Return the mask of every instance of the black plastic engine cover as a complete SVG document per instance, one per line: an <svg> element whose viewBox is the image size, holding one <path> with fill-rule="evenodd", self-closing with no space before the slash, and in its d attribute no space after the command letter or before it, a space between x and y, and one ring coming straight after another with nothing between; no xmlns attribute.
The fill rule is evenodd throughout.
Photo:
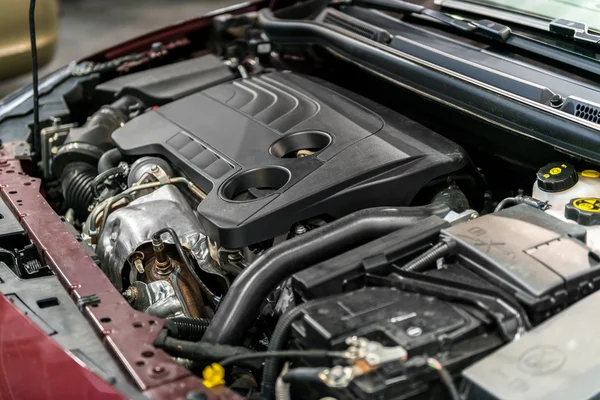
<svg viewBox="0 0 600 400"><path fill-rule="evenodd" d="M356 95L322 81L284 72L275 72L255 77L221 84L171 103L134 119L112 135L116 144L126 155L137 156L152 154L164 156L210 195L197 207L206 233L223 247L238 248L283 234L296 222L319 215L326 215L336 218L359 209L376 206L409 204L417 192L430 180L461 168L465 163L464 152L460 147L411 120Z"/></svg>

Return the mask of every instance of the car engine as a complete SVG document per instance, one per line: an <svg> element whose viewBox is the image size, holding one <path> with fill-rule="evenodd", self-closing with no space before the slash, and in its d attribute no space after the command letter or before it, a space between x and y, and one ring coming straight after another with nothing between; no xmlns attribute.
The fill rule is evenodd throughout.
<svg viewBox="0 0 600 400"><path fill-rule="evenodd" d="M74 86L61 96L70 112L42 128L39 165L45 199L61 217L80 247L108 279L125 306L147 315L153 346L202 379L207 388L224 385L249 398L386 399L461 398L466 386L474 398L493 398L505 385L487 382L480 369L500 350L506 351L571 306L593 300L600 281L600 245L596 201L600 204L600 181L592 160L502 129L458 120L452 110L432 108L397 92L388 81L349 62L344 56L274 34L269 38L267 13L216 16L208 51L181 52L177 44L156 44L137 59L126 58L110 67L97 64L70 74ZM0 258L22 279L59 274L32 250L37 241L19 239L0 251ZM102 309L101 290L78 305ZM140 375L149 361L142 360L130 369ZM93 320L110 333L111 318ZM141 356L152 359L155 350L144 350ZM24 234L6 231L8 239Z"/></svg>

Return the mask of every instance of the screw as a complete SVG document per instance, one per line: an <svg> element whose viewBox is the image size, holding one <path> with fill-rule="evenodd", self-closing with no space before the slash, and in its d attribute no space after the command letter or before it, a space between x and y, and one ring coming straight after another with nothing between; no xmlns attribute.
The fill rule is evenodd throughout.
<svg viewBox="0 0 600 400"><path fill-rule="evenodd" d="M227 259L228 257L228 261L233 262L235 262L240 261L242 257L240 253L236 252L234 253L232 253L228 254Z"/></svg>
<svg viewBox="0 0 600 400"><path fill-rule="evenodd" d="M160 366L155 366L152 368L152 372L156 374L159 374L164 372L165 371L164 367Z"/></svg>
<svg viewBox="0 0 600 400"><path fill-rule="evenodd" d="M562 96L559 94L555 94L550 100L550 102L551 106L557 108L563 105L564 101Z"/></svg>
<svg viewBox="0 0 600 400"><path fill-rule="evenodd" d="M151 166L151 172L155 173L159 172L159 166L155 164Z"/></svg>
<svg viewBox="0 0 600 400"><path fill-rule="evenodd" d="M330 374L333 379L338 379L344 376L344 372L343 367L338 365L338 366L333 367L330 371Z"/></svg>
<svg viewBox="0 0 600 400"><path fill-rule="evenodd" d="M134 265L137 271L142 274L145 272L142 260L141 259L138 259L134 260Z"/></svg>
<svg viewBox="0 0 600 400"><path fill-rule="evenodd" d="M142 275L145 271L144 264L143 266L144 254L138 251L133 253L128 257L128 262L134 266L137 271Z"/></svg>
<svg viewBox="0 0 600 400"><path fill-rule="evenodd" d="M129 288L125 290L122 294L125 299L130 302L133 302L137 297L137 289L134 287L129 287Z"/></svg>
<svg viewBox="0 0 600 400"><path fill-rule="evenodd" d="M303 225L301 224L297 224L294 230L295 235L301 235L307 232L307 228Z"/></svg>
<svg viewBox="0 0 600 400"><path fill-rule="evenodd" d="M413 326L415 327L409 327L406 332L406 334L412 337L420 336L422 333L422 329L419 327Z"/></svg>
<svg viewBox="0 0 600 400"><path fill-rule="evenodd" d="M378 356L374 354L369 354L365 357L365 361L370 365L374 365L379 364L379 360L380 361Z"/></svg>
<svg viewBox="0 0 600 400"><path fill-rule="evenodd" d="M151 46L151 50L156 53L160 52L164 50L164 46L162 42L153 42Z"/></svg>

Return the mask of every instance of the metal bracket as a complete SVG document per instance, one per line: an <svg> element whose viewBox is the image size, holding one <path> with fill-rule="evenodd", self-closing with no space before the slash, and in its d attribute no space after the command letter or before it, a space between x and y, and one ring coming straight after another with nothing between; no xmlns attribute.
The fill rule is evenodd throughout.
<svg viewBox="0 0 600 400"><path fill-rule="evenodd" d="M55 151L58 146L62 145L68 134L71 128L76 127L76 124L61 124L60 118L51 117L53 124L49 127L42 129L40 133L41 139L41 165L44 178L49 178L52 174L50 167L50 162Z"/></svg>
<svg viewBox="0 0 600 400"><path fill-rule="evenodd" d="M94 304L98 304L102 301L101 300L99 296L95 294L94 294L82 297L77 300L76 304L81 313L82 312L84 311L85 307L90 306Z"/></svg>

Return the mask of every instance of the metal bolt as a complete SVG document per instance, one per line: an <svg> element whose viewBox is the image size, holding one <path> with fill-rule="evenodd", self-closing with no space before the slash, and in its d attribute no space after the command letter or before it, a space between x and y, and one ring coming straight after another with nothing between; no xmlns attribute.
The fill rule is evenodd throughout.
<svg viewBox="0 0 600 400"><path fill-rule="evenodd" d="M564 101L563 97L559 94L555 94L550 100L550 102L551 106L557 108L563 105Z"/></svg>
<svg viewBox="0 0 600 400"><path fill-rule="evenodd" d="M338 379L344 376L344 372L343 367L338 365L338 366L333 367L330 371L330 376L334 379Z"/></svg>
<svg viewBox="0 0 600 400"><path fill-rule="evenodd" d="M228 257L228 261L232 262L236 262L241 260L242 258L241 254L237 252L233 253L228 254L227 259Z"/></svg>
<svg viewBox="0 0 600 400"><path fill-rule="evenodd" d="M138 259L134 260L134 265L137 271L142 274L145 272L142 260L141 259Z"/></svg>
<svg viewBox="0 0 600 400"><path fill-rule="evenodd" d="M406 332L406 334L413 337L420 336L422 333L423 332L421 328L419 327L413 326L415 327L409 327Z"/></svg>
<svg viewBox="0 0 600 400"><path fill-rule="evenodd" d="M153 42L151 46L151 50L156 53L164 50L164 46L162 42Z"/></svg>
<svg viewBox="0 0 600 400"><path fill-rule="evenodd" d="M378 356L374 354L369 354L365 357L365 361L370 365L375 365L379 364L379 360L380 361Z"/></svg>
<svg viewBox="0 0 600 400"><path fill-rule="evenodd" d="M145 271L144 264L143 266L144 254L138 251L133 253L128 257L128 262L134 266L137 271L142 275Z"/></svg>
<svg viewBox="0 0 600 400"><path fill-rule="evenodd" d="M307 228L303 225L302 224L298 224L297 226L296 224L294 231L295 235L301 235L307 232Z"/></svg>
<svg viewBox="0 0 600 400"><path fill-rule="evenodd" d="M154 163L151 167L151 172L155 173L159 172L159 166L155 164Z"/></svg>
<svg viewBox="0 0 600 400"><path fill-rule="evenodd" d="M152 372L156 374L159 374L164 372L165 371L164 367L160 366L155 366L152 368Z"/></svg>
<svg viewBox="0 0 600 400"><path fill-rule="evenodd" d="M133 302L137 297L137 289L134 287L129 287L129 288L125 290L122 294L125 299L129 302Z"/></svg>

